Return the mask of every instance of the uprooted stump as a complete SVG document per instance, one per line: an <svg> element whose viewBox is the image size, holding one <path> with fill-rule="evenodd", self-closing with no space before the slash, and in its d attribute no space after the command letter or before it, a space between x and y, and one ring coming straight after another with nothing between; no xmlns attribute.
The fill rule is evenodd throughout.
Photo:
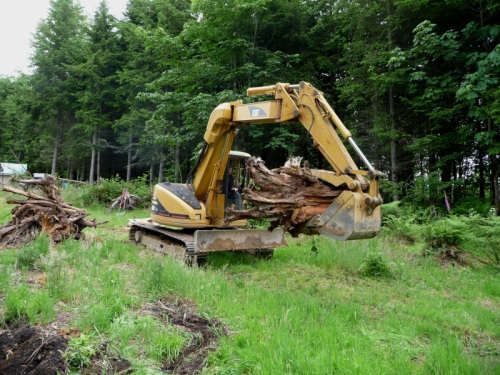
<svg viewBox="0 0 500 375"><path fill-rule="evenodd" d="M99 224L86 218L89 214L82 209L76 208L64 202L58 192L55 178L49 175L40 180L16 180L26 186L38 186L44 194L44 196L21 190L8 186L3 186L2 190L23 196L28 199L16 199L8 200L7 204L17 204L11 211L13 217L9 222L0 227L0 247L11 247L20 246L32 240L42 231L48 234L51 240L56 243L68 238L80 239L84 237L82 230L88 227L95 227Z"/></svg>
<svg viewBox="0 0 500 375"><path fill-rule="evenodd" d="M140 197L129 193L127 189L124 189L120 197L115 198L109 206L108 208L110 212L114 209L123 210L134 210L138 205L144 201Z"/></svg>
<svg viewBox="0 0 500 375"><path fill-rule="evenodd" d="M226 209L226 223L239 219L260 218L267 218L271 219L270 229L281 226L293 235L297 235L302 231L309 220L319 214L323 213L333 201L342 191L323 183L311 173L307 166L300 167L300 163L288 163L284 166L276 169L270 170L266 167L264 161L259 158L250 158L247 162L247 169L254 182L242 192L242 199L251 204L252 208L243 210L238 210L232 207Z"/></svg>

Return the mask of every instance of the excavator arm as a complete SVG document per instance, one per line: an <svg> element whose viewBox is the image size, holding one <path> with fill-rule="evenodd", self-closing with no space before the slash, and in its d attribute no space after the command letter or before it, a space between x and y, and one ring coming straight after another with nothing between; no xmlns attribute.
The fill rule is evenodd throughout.
<svg viewBox="0 0 500 375"><path fill-rule="evenodd" d="M220 104L212 113L204 137L206 145L200 156L192 182L194 194L201 201L205 202L207 216L213 226L222 226L224 219L224 200L221 194L223 177L237 127L252 124L301 123L313 139L313 144L322 154L334 171L318 170L310 170L316 177L342 190L341 194L324 213L310 220L308 225L313 233L320 233L341 240L367 238L375 236L380 228L382 200L379 193L379 184L380 172L376 171L358 147L349 131L336 114L321 92L305 81L297 85L278 83L274 85L247 89L248 96L265 95L275 96L273 100L245 104L241 101ZM348 142L366 166L367 170L359 169L342 141L341 137Z"/></svg>

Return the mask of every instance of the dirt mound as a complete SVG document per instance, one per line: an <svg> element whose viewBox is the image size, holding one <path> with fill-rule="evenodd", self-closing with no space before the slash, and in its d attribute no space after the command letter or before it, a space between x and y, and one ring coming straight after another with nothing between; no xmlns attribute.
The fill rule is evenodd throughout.
<svg viewBox="0 0 500 375"><path fill-rule="evenodd" d="M45 335L37 328L25 324L10 328L0 331L0 367L0 375L53 375L59 373L65 373L67 369L62 353L66 350L67 344L67 339L59 335Z"/></svg>

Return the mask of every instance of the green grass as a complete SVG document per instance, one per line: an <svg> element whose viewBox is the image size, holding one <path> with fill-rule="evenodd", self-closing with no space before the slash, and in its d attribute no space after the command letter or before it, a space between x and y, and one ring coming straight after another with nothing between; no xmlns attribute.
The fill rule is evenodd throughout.
<svg viewBox="0 0 500 375"><path fill-rule="evenodd" d="M124 213L108 213L106 207L88 207L96 221L109 221L95 230L86 229L87 239L79 242L67 240L55 249L41 239L21 249L0 250L0 316L2 322L25 318L33 323L48 324L63 312L72 316L68 324L84 332L74 340L69 357L76 365L87 358L101 342L106 341L115 353L131 361L137 374L160 373L161 363L175 358L190 339L189 334L152 316L139 313L145 304L162 299L185 299L196 303L199 315L220 320L230 333L221 337L216 351L210 353L204 374L500 374L500 284L498 274L479 264L452 266L421 255L422 243L404 245L387 235L364 241L336 242L324 237L288 239L289 247L277 249L272 260L256 260L246 255L233 253L213 254L205 268L193 268L129 243L126 228L127 219L148 216L147 210ZM42 284L32 285L33 273L44 276Z"/></svg>

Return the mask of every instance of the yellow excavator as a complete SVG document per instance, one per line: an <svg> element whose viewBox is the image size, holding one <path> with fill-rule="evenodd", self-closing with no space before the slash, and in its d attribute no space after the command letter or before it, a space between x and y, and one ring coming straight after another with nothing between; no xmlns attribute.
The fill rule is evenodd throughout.
<svg viewBox="0 0 500 375"><path fill-rule="evenodd" d="M379 193L380 172L375 170L354 141L351 134L335 113L321 92L308 83L302 82L298 84L278 83L268 86L248 88L247 96L266 95L274 96L273 100L244 103L240 100L218 105L212 112L204 136L205 144L186 184L165 182L157 184L154 189L150 218L130 221L129 239L168 254L178 255L189 261L202 263L211 251L245 251L270 256L276 247L286 246L284 229L280 228L272 230L245 229L246 220L238 220L228 223L224 221L228 195L226 173L230 162L237 174L241 173L243 164L250 154L230 150L238 127L254 124L301 123L313 139L313 144L330 164L332 170L310 170L315 177L341 191L326 210L308 221L307 226L310 234L322 234L338 240L364 239L373 237L380 231L382 198ZM349 143L365 166L365 170L359 170L340 137Z"/></svg>

